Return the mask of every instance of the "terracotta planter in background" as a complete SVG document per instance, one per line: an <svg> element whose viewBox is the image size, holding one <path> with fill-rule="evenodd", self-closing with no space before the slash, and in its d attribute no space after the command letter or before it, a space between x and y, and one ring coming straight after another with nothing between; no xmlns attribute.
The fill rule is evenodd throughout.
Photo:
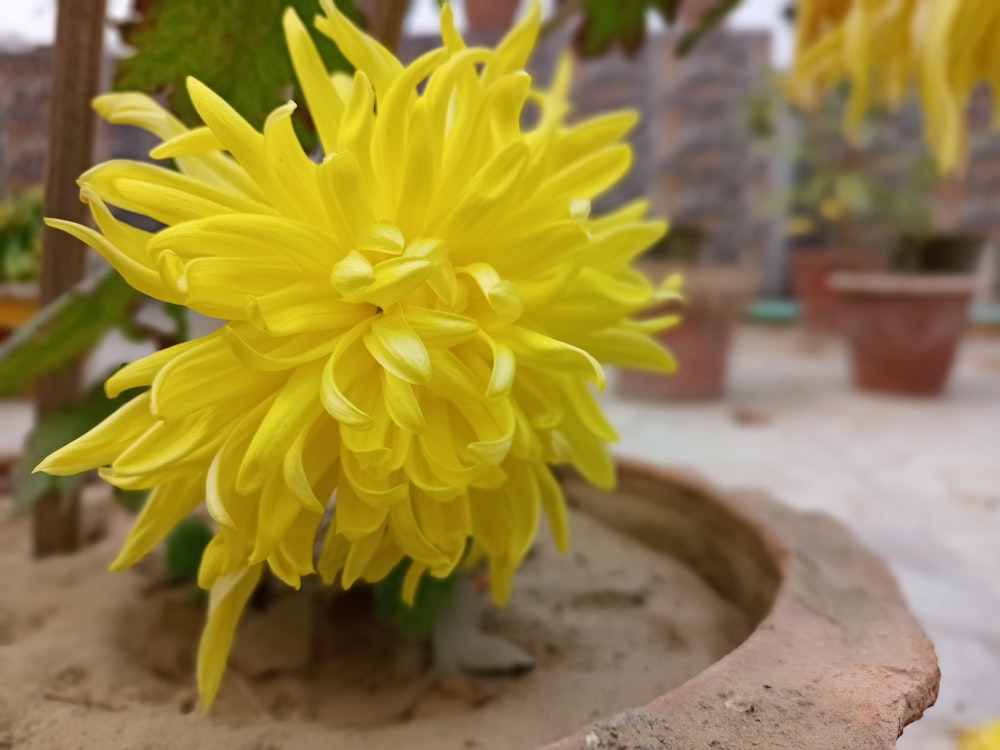
<svg viewBox="0 0 1000 750"><path fill-rule="evenodd" d="M834 332L838 330L837 296L829 282L831 274L842 271L880 270L884 264L878 257L858 251L831 249L802 250L791 253L789 259L792 291L800 309L800 318L806 326L817 331Z"/></svg>
<svg viewBox="0 0 1000 750"><path fill-rule="evenodd" d="M31 283L1 283L0 288L0 341L4 340L14 329L22 325L34 316L38 311L40 306L38 285Z"/></svg>
<svg viewBox="0 0 1000 750"><path fill-rule="evenodd" d="M831 283L839 297L841 327L850 347L855 383L861 390L916 396L938 396L945 390L959 342L968 326L968 312L975 286L975 278L965 275L939 276L879 273L845 273L834 274Z"/></svg>
<svg viewBox="0 0 1000 750"><path fill-rule="evenodd" d="M678 371L669 375L624 369L619 372L617 383L619 392L632 397L677 400L701 400L719 397L724 392L733 329L745 312L756 285L756 275L746 269L732 268L695 268L681 271L685 278L684 289L685 303L675 308L683 319L679 325L662 333L657 337L671 352L678 361ZM666 273L663 269L649 273L655 282ZM653 313L657 315L668 313L673 309L669 306Z"/></svg>
<svg viewBox="0 0 1000 750"><path fill-rule="evenodd" d="M470 30L476 32L504 32L512 26L520 0L465 0L465 10Z"/></svg>

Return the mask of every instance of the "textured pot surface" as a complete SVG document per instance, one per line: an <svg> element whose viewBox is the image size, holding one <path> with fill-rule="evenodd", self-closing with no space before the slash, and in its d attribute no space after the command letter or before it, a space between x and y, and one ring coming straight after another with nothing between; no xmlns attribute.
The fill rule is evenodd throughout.
<svg viewBox="0 0 1000 750"><path fill-rule="evenodd" d="M857 251L823 249L791 253L789 257L792 291L799 304L803 323L816 330L832 332L838 329L838 296L830 284L831 275L840 271L863 270L876 270L882 265L877 257Z"/></svg>
<svg viewBox="0 0 1000 750"><path fill-rule="evenodd" d="M840 322L850 347L855 382L862 390L918 396L939 396L946 387L959 343L968 325L968 312L975 286L974 278L966 276L936 276L875 273L840 273L832 276L832 284L839 296Z"/></svg>
<svg viewBox="0 0 1000 750"><path fill-rule="evenodd" d="M574 479L567 480L567 494L581 507L641 543L679 556L704 578L761 623L740 647L691 680L649 703L592 724L575 735L546 746L544 750L613 750L631 748L814 750L881 750L893 748L903 729L935 702L940 675L933 646L907 609L888 567L839 523L823 515L795 512L758 493L746 492L725 496L700 484L651 467L623 463L614 499Z"/></svg>

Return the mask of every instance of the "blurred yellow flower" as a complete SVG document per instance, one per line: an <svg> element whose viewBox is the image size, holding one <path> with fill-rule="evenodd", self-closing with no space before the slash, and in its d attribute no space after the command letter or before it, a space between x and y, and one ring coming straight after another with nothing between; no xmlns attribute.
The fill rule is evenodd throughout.
<svg viewBox="0 0 1000 750"><path fill-rule="evenodd" d="M138 386L147 389L95 429L44 460L38 469L64 475L97 467L114 486L153 490L113 568L127 568L152 549L176 523L203 502L219 528L202 561L198 582L212 593L199 655L199 690L207 708L218 690L237 622L266 565L291 587L317 570L326 582L378 581L407 556L411 561L404 594L411 598L422 575L447 576L465 559L488 559L494 599L502 604L544 512L560 547L568 545L564 500L547 464L568 462L601 488L613 486L615 472L606 444L617 436L600 411L590 384L604 387L603 363L670 371L674 361L650 336L675 318L632 319L676 293L674 286L656 289L629 264L666 231L663 222L647 222L642 201L601 217L590 216L590 201L616 183L630 167L631 149L620 140L637 119L627 111L567 125L570 60L562 60L550 91L538 92L523 69L538 35L540 13L537 3L495 50L465 46L445 5L440 16L443 45L405 66L325 0L316 26L333 39L358 70L353 80L330 77L299 17L289 9L283 20L290 53L323 147L321 162L311 161L292 132L292 102L272 112L260 133L203 84L190 79L188 91L205 126L189 130L145 95L117 94L98 97L95 108L110 121L145 127L163 140L151 156L174 161L178 170L129 161L105 162L82 175L79 185L101 232L64 221L49 222L96 248L137 290L227 322L217 332L151 355L119 370L105 385L110 396ZM166 227L151 234L114 219L109 204L151 217ZM332 503L335 515L314 567L313 549L322 516ZM538 123L525 131L520 120L529 102L540 109Z"/></svg>
<svg viewBox="0 0 1000 750"><path fill-rule="evenodd" d="M1000 720L991 724L975 730L964 732L961 740L959 750L1000 750Z"/></svg>
<svg viewBox="0 0 1000 750"><path fill-rule="evenodd" d="M991 0L802 0L797 4L796 55L790 83L802 101L809 102L847 79L851 85L847 127L856 127L872 104L898 105L910 91L915 91L923 104L926 137L943 171L951 172L963 166L967 153L965 106L975 87L984 82L1000 93L1000 44L996 44L1000 26L1000 4Z"/></svg>

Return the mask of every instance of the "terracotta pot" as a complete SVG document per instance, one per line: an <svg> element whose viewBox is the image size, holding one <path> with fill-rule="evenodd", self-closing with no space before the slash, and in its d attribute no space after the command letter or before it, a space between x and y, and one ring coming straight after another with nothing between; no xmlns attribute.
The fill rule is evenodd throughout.
<svg viewBox="0 0 1000 750"><path fill-rule="evenodd" d="M878 273L837 273L830 281L840 297L841 326L849 344L856 386L863 390L917 396L937 396L945 389L959 342L968 325L968 312L975 286L975 278L963 275L943 276Z"/></svg>
<svg viewBox="0 0 1000 750"><path fill-rule="evenodd" d="M5 283L0 285L0 341L4 340L12 330L22 325L34 316L38 311L40 306L38 285L30 283Z"/></svg>
<svg viewBox="0 0 1000 750"><path fill-rule="evenodd" d="M520 0L465 0L465 10L470 30L482 32L502 32L507 30L512 26L516 12L520 4Z"/></svg>
<svg viewBox="0 0 1000 750"><path fill-rule="evenodd" d="M799 305L801 319L808 327L819 331L834 332L838 330L837 296L829 283L830 274L840 271L880 270L884 263L876 256L857 251L830 249L795 251L789 257L792 292Z"/></svg>
<svg viewBox="0 0 1000 750"><path fill-rule="evenodd" d="M685 277L684 291L685 303L675 309L683 318L679 325L658 335L658 339L669 349L678 361L678 371L669 375L632 370L621 370L616 383L620 393L632 397L677 400L701 400L719 397L724 392L733 328L744 314L756 285L756 275L745 269L697 268L681 271ZM652 313L658 315L671 312L672 308L667 306ZM649 273L654 278L665 275L662 271Z"/></svg>
<svg viewBox="0 0 1000 750"><path fill-rule="evenodd" d="M582 750L586 748L766 748L770 750L883 750L894 748L904 726L919 718L936 700L940 674L932 644L908 610L887 565L863 547L846 528L824 514L796 512L758 492L722 493L703 484L660 469L625 462L619 465L619 487L612 497L577 479L565 480L567 494L578 506L645 546L675 555L759 623L747 640L725 657L684 684L641 707L622 712L582 729L578 734L546 746L543 750Z"/></svg>

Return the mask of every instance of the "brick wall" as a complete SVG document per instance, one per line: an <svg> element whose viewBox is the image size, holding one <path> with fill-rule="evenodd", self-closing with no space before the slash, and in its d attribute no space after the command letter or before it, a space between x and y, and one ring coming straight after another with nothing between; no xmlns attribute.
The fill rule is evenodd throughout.
<svg viewBox="0 0 1000 750"><path fill-rule="evenodd" d="M42 183L44 175L48 130L48 114L50 83L50 57L48 49L21 53L0 53L0 197Z"/></svg>

